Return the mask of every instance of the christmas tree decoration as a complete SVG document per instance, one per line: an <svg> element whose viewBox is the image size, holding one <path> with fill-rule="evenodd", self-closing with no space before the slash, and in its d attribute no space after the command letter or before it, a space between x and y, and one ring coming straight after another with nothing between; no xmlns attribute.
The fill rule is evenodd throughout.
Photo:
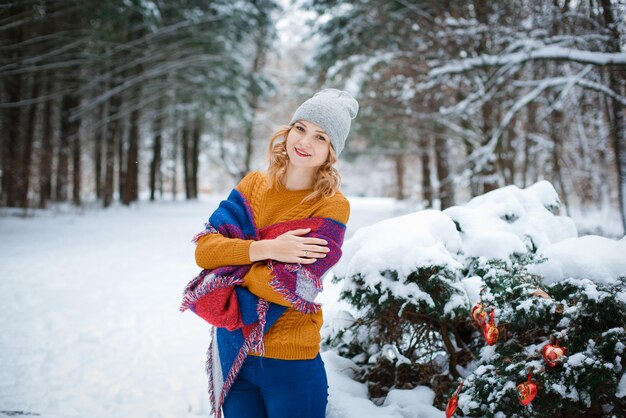
<svg viewBox="0 0 626 418"><path fill-rule="evenodd" d="M479 327L483 327L486 323L487 322L488 314L485 309L482 302L480 302L475 305L474 306L471 313L472 317Z"/></svg>
<svg viewBox="0 0 626 418"><path fill-rule="evenodd" d="M487 322L488 318L488 311L487 313L488 308L486 304L482 301L482 295L486 288L484 287L479 291L480 302L476 303L472 309L471 313L472 317L479 327L484 327Z"/></svg>
<svg viewBox="0 0 626 418"><path fill-rule="evenodd" d="M494 317L495 309L490 312L489 322L483 326L483 334L486 341L488 345L492 346L497 342L499 335L499 331L497 327L494 323Z"/></svg>
<svg viewBox="0 0 626 418"><path fill-rule="evenodd" d="M558 341L556 341L554 345L548 343L542 350L542 354L546 362L549 367L553 368L561 364L566 354L567 348L558 345Z"/></svg>
<svg viewBox="0 0 626 418"><path fill-rule="evenodd" d="M463 385L464 381L461 381L461 382L459 386L455 392L451 397L448 402L446 410L446 418L450 418L453 416L457 409L458 405L458 395Z"/></svg>
<svg viewBox="0 0 626 418"><path fill-rule="evenodd" d="M529 374L526 382L521 383L517 385L517 389L520 402L522 405L527 406L534 399L537 394L537 386L531 379L532 374Z"/></svg>

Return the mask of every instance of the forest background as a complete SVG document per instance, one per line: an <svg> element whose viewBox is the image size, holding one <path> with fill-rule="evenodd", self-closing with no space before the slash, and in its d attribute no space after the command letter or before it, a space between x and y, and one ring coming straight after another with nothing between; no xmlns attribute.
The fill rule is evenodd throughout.
<svg viewBox="0 0 626 418"><path fill-rule="evenodd" d="M626 224L626 8L624 0L423 1L395 0L302 0L290 3L267 0L24 0L0 2L0 206L28 208L129 204L141 199L196 199L200 193L228 191L247 171L264 167L267 139L287 120L300 102L322 87L346 88L361 104L341 166L346 195L386 196L409 200L418 207L443 209L505 185L527 186L544 178L552 183L560 196L565 214L576 217L581 232L621 238ZM603 217L602 225L584 222L590 213Z"/></svg>

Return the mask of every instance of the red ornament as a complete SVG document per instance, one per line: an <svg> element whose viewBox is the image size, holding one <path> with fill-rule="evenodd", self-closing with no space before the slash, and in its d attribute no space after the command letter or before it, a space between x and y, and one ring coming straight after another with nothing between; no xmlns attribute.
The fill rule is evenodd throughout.
<svg viewBox="0 0 626 418"><path fill-rule="evenodd" d="M484 337L488 345L493 345L497 342L499 335L499 331L497 327L494 323L494 316L495 310L491 310L490 316L489 323L483 326L483 331Z"/></svg>
<svg viewBox="0 0 626 418"><path fill-rule="evenodd" d="M534 399L537 394L537 386L531 379L532 374L529 374L526 382L521 383L517 385L517 389L520 402L523 406L527 406Z"/></svg>
<svg viewBox="0 0 626 418"><path fill-rule="evenodd" d="M456 411L458 404L458 395L463 385L464 380L463 382L462 380L459 386L448 402L446 410L446 418L451 418L454 414Z"/></svg>
<svg viewBox="0 0 626 418"><path fill-rule="evenodd" d="M567 347L558 346L558 341L553 345L548 343L542 350L542 354L545 360L549 367L555 367L562 363L563 358L566 354Z"/></svg>
<svg viewBox="0 0 626 418"><path fill-rule="evenodd" d="M481 327L485 325L487 321L488 315L483 306L482 302L478 302L472 309L471 314L476 323Z"/></svg>

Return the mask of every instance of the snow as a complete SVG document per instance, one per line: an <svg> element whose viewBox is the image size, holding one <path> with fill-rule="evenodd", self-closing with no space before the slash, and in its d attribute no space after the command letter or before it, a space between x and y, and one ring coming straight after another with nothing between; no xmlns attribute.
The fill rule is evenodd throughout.
<svg viewBox="0 0 626 418"><path fill-rule="evenodd" d="M385 290L398 297L413 302L422 301L432 306L432 300L429 295L421 291L415 283L406 283L402 280L421 267L430 266L443 266L454 272L461 269L470 257L495 258L509 262L512 254L524 254L536 249L545 249L556 243L578 236L576 226L571 218L557 215L561 203L551 183L540 181L524 189L513 186L507 186L474 198L463 206L453 206L443 211L423 210L388 219L360 228L343 246L344 255L333 271L337 277L360 277L366 286L373 288L379 284L383 294ZM477 303L482 282L479 278L462 280L469 303ZM464 303L459 297L444 308L447 312ZM344 289L349 291L353 283L347 279ZM551 268L553 264L546 264L544 268Z"/></svg>
<svg viewBox="0 0 626 418"><path fill-rule="evenodd" d="M497 259L508 260L511 254L523 254L527 252L527 249L523 242L513 233L505 231L490 231L481 234L467 242L465 247L467 256L474 257L484 256L488 259ZM494 242L500 244L502 245L494 245Z"/></svg>
<svg viewBox="0 0 626 418"><path fill-rule="evenodd" d="M538 46L529 51L516 52L497 55L484 54L479 56L450 62L442 66L433 68L429 73L429 77L433 78L446 74L452 74L464 72L476 68L490 66L508 66L522 63L529 60L546 59L552 60L557 59L563 59L583 63L599 65L616 64L626 64L626 53L608 53L580 50L553 45Z"/></svg>
<svg viewBox="0 0 626 418"><path fill-rule="evenodd" d="M577 230L573 220L567 217L555 215L560 205L557 193L548 181L540 181L524 189L512 185L501 188L476 197L463 206L454 206L443 211L460 226L465 244L465 251L471 251L473 256L482 251L486 251L485 257L489 255L499 256L522 252L526 252L519 243L523 243L527 247L541 248L564 239L577 236Z"/></svg>
<svg viewBox="0 0 626 418"><path fill-rule="evenodd" d="M140 202L134 206L69 212L32 211L36 216L22 218L7 210L0 212L0 399L0 410L36 414L44 418L104 417L197 417L209 415L204 364L208 341L208 326L197 317L178 312L183 287L197 272L191 239L220 200L215 198L196 202ZM584 287L587 297L601 301L608 293L597 290L597 284L610 282L626 272L624 261L626 242L595 236L577 237L576 227L570 217L558 216L559 198L549 182L540 182L525 189L509 186L480 196L463 205L441 211L427 210L406 214L407 206L388 199L350 198L352 212L341 262L324 279L325 290L319 299L324 305L324 338L352 323L357 313L338 297L345 283L333 283L332 278L362 273L370 286L381 280L393 293L428 302L430 296L380 274L394 270L400 276L424 265L441 265L456 271L471 257L502 257L534 247L549 260L540 266L548 281L574 280ZM435 395L427 387L391 391L380 407L367 398L367 385L354 380L355 363L330 351L323 352L330 384L328 417L441 417L444 413L431 406ZM458 284L472 305L480 300L481 278L476 276L463 279ZM580 367L588 358L581 352L568 357L565 367ZM467 301L457 294L444 309L450 311ZM391 346L382 351L399 361L404 361ZM490 357L496 355L493 347L486 346L480 355ZM617 392L623 394L625 385L623 376ZM465 398L464 405L479 405ZM626 301L626 295L619 293L616 298Z"/></svg>
<svg viewBox="0 0 626 418"><path fill-rule="evenodd" d="M381 221L371 226L366 226L356 231L353 237L343 244L343 257L334 269L335 276L345 277L360 273L367 284L383 283L383 289L389 290L396 295L415 300L423 300L430 304L432 300L429 295L423 292L413 283L408 285L385 276L381 272L395 270L400 277L406 277L421 266L434 265L451 265L457 267L462 267L452 256L460 249L461 241L453 222L441 212L433 210L426 210Z"/></svg>
<svg viewBox="0 0 626 418"><path fill-rule="evenodd" d="M616 393L616 397L621 398L623 398L626 394L626 373L624 374L623 374L618 384L618 387Z"/></svg>
<svg viewBox="0 0 626 418"><path fill-rule="evenodd" d="M0 411L19 411L23 414L38 414L40 418L207 417L209 408L204 365L209 338L207 324L192 314L182 314L178 310L184 286L199 270L195 265L191 238L201 227L220 199L215 198L198 202L141 202L128 208L122 207L66 213L33 211L35 217L21 218L6 210L0 214L0 373ZM367 416L395 418L424 417L444 417L443 412L432 407L433 393L427 388L393 391L385 405L377 406L367 398L367 386L351 379L350 369L353 363L330 352L323 352L330 384L329 418L361 418ZM387 200L351 198L352 216L346 235L354 234L354 229L373 220L391 216L403 209ZM350 321L346 302L338 302L339 285L333 285L328 274L322 298L325 320L330 323L344 309L340 322Z"/></svg>
<svg viewBox="0 0 626 418"><path fill-rule="evenodd" d="M576 225L571 218L558 215L561 203L551 183L540 181L524 189L513 186L504 187L474 198L463 206L454 206L442 211L424 210L388 219L360 228L343 246L344 255L334 271L338 277L361 277L367 286L374 288L377 284L397 297L414 302L422 301L432 306L432 299L413 283L406 283L402 280L421 267L430 266L444 266L454 272L467 263L467 258L474 257L487 259L494 258L509 262L510 255L527 253L536 249L538 254L546 258L546 262L528 267L530 272L542 276L545 284L570 278L576 278L600 284L613 282L621 276L626 276L626 239L616 240L594 235L578 237ZM482 281L478 278L461 280L470 304L478 302ZM448 312L465 303L458 297L447 304L444 311ZM604 296L594 294L595 287L587 283L588 295L593 298ZM349 279L345 284L345 291L353 285ZM389 272L396 272L398 280Z"/></svg>
<svg viewBox="0 0 626 418"><path fill-rule="evenodd" d="M0 304L3 308L0 339L1 386L0 403L2 410L29 412L47 418L146 416L151 417L189 417L206 415L208 404L205 394L206 378L202 367L208 342L208 329L202 322L178 312L183 286L196 272L190 238L206 216L207 204L162 204L91 212L81 216L45 216L28 219L0 218Z"/></svg>
<svg viewBox="0 0 626 418"><path fill-rule="evenodd" d="M329 386L337 389L330 392L327 417L348 418L352 417L359 418L367 417L388 418L443 418L445 413L431 406L434 400L434 393L429 387L419 386L410 390L391 390L383 404L379 407L367 399L367 386L352 379L354 372L358 367L351 360L341 357L331 351L327 351L321 354L327 370Z"/></svg>
<svg viewBox="0 0 626 418"><path fill-rule="evenodd" d="M473 277L463 278L461 281L464 287L469 300L470 305L473 306L480 301L480 291L484 286L484 282L482 278L478 276L471 276Z"/></svg>
<svg viewBox="0 0 626 418"><path fill-rule="evenodd" d="M434 392L429 388L422 385L410 390L402 390L394 389L390 391L383 405L389 407L393 406L398 410L397 416L416 418L436 418L445 416L444 412L437 409L431 406L434 400L435 396ZM361 415L364 416L375 416L373 415Z"/></svg>
<svg viewBox="0 0 626 418"><path fill-rule="evenodd" d="M589 235L581 237L571 238L558 242L543 249L540 253L548 258L547 262L533 267L533 272L544 276L544 283L551 283L571 277L588 279L600 284L606 284L614 282L620 276L626 276L626 240L622 239L618 241L598 236Z"/></svg>
<svg viewBox="0 0 626 418"><path fill-rule="evenodd" d="M584 353L580 352L572 355L568 357L567 362L566 362L568 366L573 367L581 367L587 358L587 357Z"/></svg>

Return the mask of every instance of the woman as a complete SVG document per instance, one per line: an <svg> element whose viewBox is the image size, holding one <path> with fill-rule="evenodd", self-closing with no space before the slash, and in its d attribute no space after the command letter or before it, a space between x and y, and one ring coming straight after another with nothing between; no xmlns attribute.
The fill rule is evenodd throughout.
<svg viewBox="0 0 626 418"><path fill-rule="evenodd" d="M344 229L349 217L349 203L339 190L340 177L333 165L344 147L351 122L358 112L358 103L349 93L327 88L317 93L297 109L288 126L280 130L272 137L269 147L270 164L266 173L252 171L235 187L251 210L255 227L262 232L271 225L288 225L293 228L270 239L243 239L217 233L218 229L211 227L209 233L198 238L195 256L197 264L207 271L226 266L247 266L240 286L261 300L270 302L267 317L255 324L261 323L261 342L239 357L242 363L232 376L233 380L224 392L223 409L225 418L285 417L312 418L324 417L327 401L327 381L323 363L319 354L322 310L309 304L322 288L313 286L312 282L321 282L321 275L339 259ZM311 283L301 279L290 294L277 281L279 264L286 271L295 271L293 266L299 266L295 276L313 278ZM227 302L221 314L229 317L229 322L218 326L217 337L222 329L242 329L244 338L252 332L244 320L233 326L233 315L245 318L246 314L233 313L232 302ZM297 220L316 220L323 219L329 228L339 225L343 227L336 237L316 223L298 225ZM234 295L227 296L238 303L245 303L245 296L240 292ZM215 413L219 416L220 402L215 402ZM213 361L217 368L225 368L224 363ZM224 347L216 347L214 352L223 354ZM210 381L214 380L215 370L210 370Z"/></svg>

